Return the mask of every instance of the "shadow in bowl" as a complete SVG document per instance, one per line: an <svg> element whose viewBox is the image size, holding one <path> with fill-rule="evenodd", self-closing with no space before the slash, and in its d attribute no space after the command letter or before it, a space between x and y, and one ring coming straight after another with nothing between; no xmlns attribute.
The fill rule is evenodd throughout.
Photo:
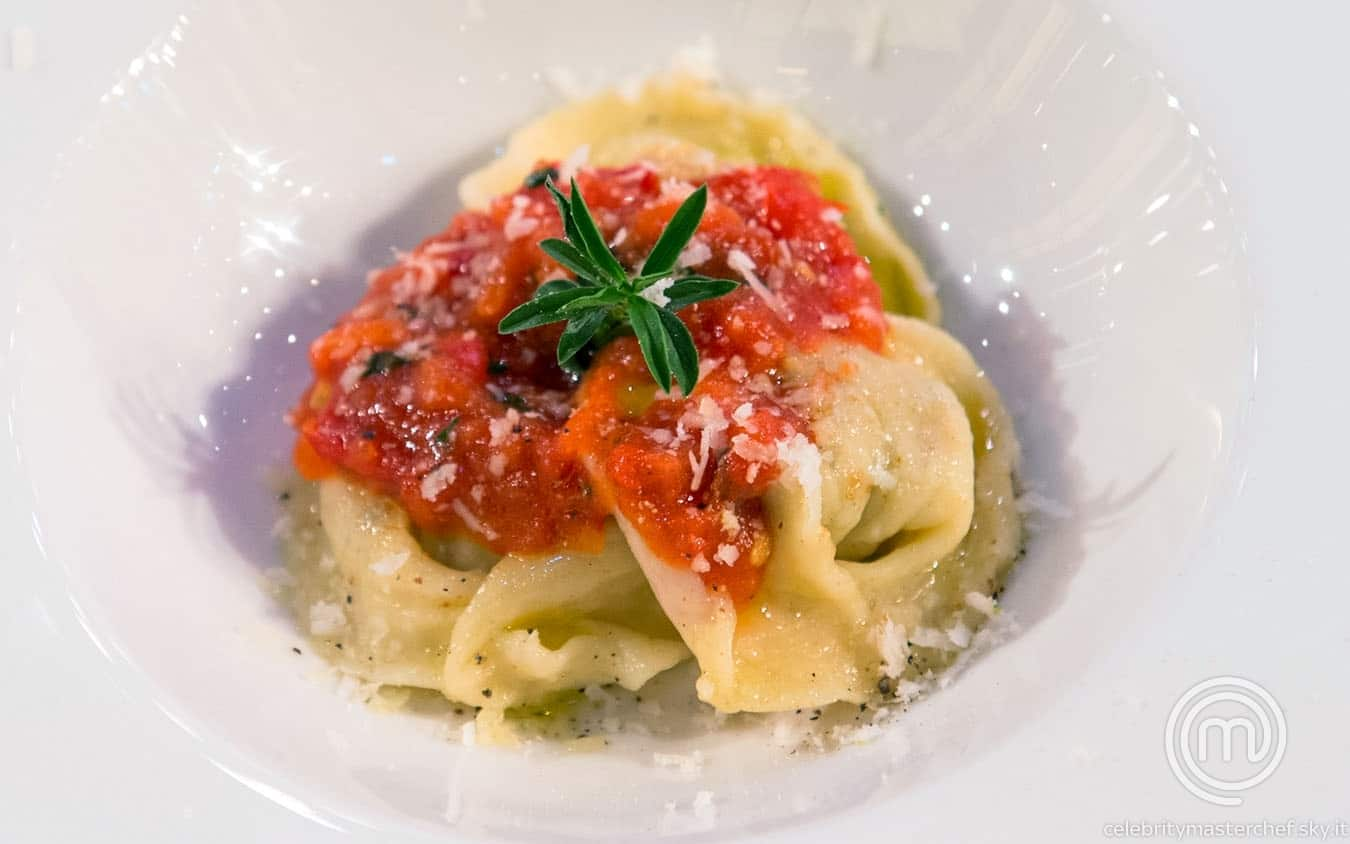
<svg viewBox="0 0 1350 844"><path fill-rule="evenodd" d="M1170 457L1142 472L1140 478L1123 490L1112 485L1094 492L1084 488L1084 470L1074 454L1074 438L1079 433L1077 420L1065 400L1055 356L1069 344L1052 330L1033 297L1020 288L1013 307L1004 310L964 281L971 276L943 265L931 229L904 215L893 221L930 268L943 308L943 327L969 348L998 390L1013 417L1023 456L1016 479L1027 532L1023 557L1013 569L1005 586L1003 603L1014 608L1019 625L1025 630L1051 615L1064 599L1085 558L1085 535L1112 526L1165 473ZM883 185L881 191L887 208L909 208L915 203Z"/></svg>
<svg viewBox="0 0 1350 844"><path fill-rule="evenodd" d="M1015 606L1018 622L1024 629L1047 617L1059 603L1083 559L1083 536L1091 516L1075 505L1082 493L1082 472L1068 446L1077 430L1076 420L1064 401L1054 362L1056 353L1067 344L1048 327L1024 290L1019 296L1018 307L1003 314L989 297L982 298L962 278L963 274L942 265L941 252L929 229L902 214L894 221L906 241L922 256L934 279L943 308L943 326L969 349L998 390L1014 420L1023 455L1016 480L1022 498L1027 530L1024 555L1015 565L1006 584L1004 602ZM914 205L898 192L881 187L887 209L909 208Z"/></svg>
<svg viewBox="0 0 1350 844"><path fill-rule="evenodd" d="M308 342L326 330L361 298L368 270L388 264L392 248L409 248L445 226L460 206L456 189L461 178L491 158L491 151L487 148L439 172L361 234L348 258L315 271L295 273L290 277L321 280L296 286L295 294L278 305L254 330L266 338L296 336L296 343L254 343L244 366L214 389L206 413L212 424L200 432L182 424L184 457L193 464L192 483L207 496L222 532L242 557L261 569L279 561L274 530L280 511L268 477L287 471L295 432L282 421L311 379L307 356Z"/></svg>

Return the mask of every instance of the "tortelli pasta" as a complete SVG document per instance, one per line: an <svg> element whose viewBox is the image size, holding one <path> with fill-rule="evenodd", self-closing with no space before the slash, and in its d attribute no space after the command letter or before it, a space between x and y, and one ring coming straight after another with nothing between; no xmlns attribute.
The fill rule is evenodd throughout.
<svg viewBox="0 0 1350 844"><path fill-rule="evenodd" d="M464 181L460 194L471 211L374 279L368 298L311 349L317 379L297 410L297 465L311 481L294 495L288 558L296 579L292 602L302 624L342 666L374 682L434 689L451 699L495 712L526 711L585 686L611 684L634 690L686 659L698 661L697 696L722 712L770 712L876 699L892 680L943 668L984 620L1022 541L1012 484L1019 451L1010 418L971 354L938 327L934 291L913 254L881 215L860 170L805 121L783 108L747 102L686 77L669 77L562 107L514 134L501 157ZM700 182L709 185L701 223L648 301L674 315L682 279L731 278L736 292L685 307L675 317L698 345L698 385L685 391L688 370L664 390L649 348L621 330L561 368L542 352L567 341L560 329L532 328L520 340L488 330L540 285L586 285L591 266L562 249L556 262L533 244L550 236L585 242L567 221L568 197L548 193L572 176L571 208L581 191L618 262L637 267Z"/></svg>

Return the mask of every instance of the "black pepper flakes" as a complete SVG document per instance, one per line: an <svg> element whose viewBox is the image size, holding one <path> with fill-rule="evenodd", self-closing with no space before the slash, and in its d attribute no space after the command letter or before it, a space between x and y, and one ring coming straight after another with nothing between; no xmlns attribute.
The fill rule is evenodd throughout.
<svg viewBox="0 0 1350 844"><path fill-rule="evenodd" d="M365 378L373 376L386 374L393 370L408 364L409 360L392 351L383 350L375 352L371 355L360 378Z"/></svg>
<svg viewBox="0 0 1350 844"><path fill-rule="evenodd" d="M882 677L878 683L878 691L883 695L890 695L892 692L892 685L890 677Z"/></svg>
<svg viewBox="0 0 1350 844"><path fill-rule="evenodd" d="M482 695L486 698L492 698L492 691L489 687L482 690Z"/></svg>

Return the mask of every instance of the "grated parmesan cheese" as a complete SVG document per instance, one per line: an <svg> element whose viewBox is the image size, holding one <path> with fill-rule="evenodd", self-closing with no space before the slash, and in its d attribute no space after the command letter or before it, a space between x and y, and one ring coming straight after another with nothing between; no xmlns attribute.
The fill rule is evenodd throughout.
<svg viewBox="0 0 1350 844"><path fill-rule="evenodd" d="M988 617L993 617L997 610L996 602L991 596L975 591L970 591L963 597L966 605L978 611Z"/></svg>
<svg viewBox="0 0 1350 844"><path fill-rule="evenodd" d="M509 241L514 241L528 236L538 228L540 220L531 216L526 216L524 208L515 205L509 214L503 225L503 233Z"/></svg>
<svg viewBox="0 0 1350 844"><path fill-rule="evenodd" d="M736 382L744 382L749 375L748 369L743 359L740 355L735 355L728 361L728 373Z"/></svg>
<svg viewBox="0 0 1350 844"><path fill-rule="evenodd" d="M786 472L792 475L801 486L806 497L809 522L813 524L820 522L822 510L822 496L821 456L818 448L801 433L796 433L791 439L778 442L777 447L778 460L784 467Z"/></svg>
<svg viewBox="0 0 1350 844"><path fill-rule="evenodd" d="M315 636L329 636L339 633L346 625L346 618L342 607L337 603L320 600L312 604L309 609L309 629L311 634Z"/></svg>
<svg viewBox="0 0 1350 844"><path fill-rule="evenodd" d="M675 282L674 277L667 277L654 283L640 291L638 295L642 298L662 308L671 301L666 292Z"/></svg>
<svg viewBox="0 0 1350 844"><path fill-rule="evenodd" d="M682 424L687 419L691 425L700 429L699 455L696 460L691 452L690 460L694 475L690 486L691 491L697 490L701 485L713 451L724 446L723 436L728 428L729 424L720 406L706 395L701 400L695 412L687 412L681 420Z"/></svg>
<svg viewBox="0 0 1350 844"><path fill-rule="evenodd" d="M735 513L734 507L729 505L722 509L720 516L722 529L730 538L734 539L739 533L741 529L740 523Z"/></svg>
<svg viewBox="0 0 1350 844"><path fill-rule="evenodd" d="M776 446L755 439L746 434L737 434L731 439L733 453L752 464L761 463L777 463L778 453Z"/></svg>
<svg viewBox="0 0 1350 844"><path fill-rule="evenodd" d="M711 248L702 239L695 237L689 243L681 252L677 259L677 266L681 268L690 268L703 264L712 258Z"/></svg>
<svg viewBox="0 0 1350 844"><path fill-rule="evenodd" d="M671 431L660 428L650 429L645 431L648 437L655 443L662 446L670 446L674 440L675 436Z"/></svg>
<svg viewBox="0 0 1350 844"><path fill-rule="evenodd" d="M739 424L744 424L752 415L754 411L753 405L748 402L744 402L733 411L732 419Z"/></svg>
<svg viewBox="0 0 1350 844"><path fill-rule="evenodd" d="M689 754L677 754L653 752L653 761L657 766L677 769L681 774L690 775L698 774L702 769L704 762L704 756L701 750L695 750Z"/></svg>
<svg viewBox="0 0 1350 844"><path fill-rule="evenodd" d="M468 529L481 535L488 540L494 540L500 537L498 533L481 522L460 500L456 499L452 504L452 509Z"/></svg>
<svg viewBox="0 0 1350 844"><path fill-rule="evenodd" d="M879 489L886 490L894 489L898 483L898 479L889 470L886 466L874 462L868 466L868 474L870 479Z"/></svg>
<svg viewBox="0 0 1350 844"><path fill-rule="evenodd" d="M514 428L519 425L521 417L519 412L513 408L508 408L504 416L489 420L490 447L495 448L500 447L513 432Z"/></svg>
<svg viewBox="0 0 1350 844"><path fill-rule="evenodd" d="M945 632L928 627L917 627L909 636L910 640L919 646L943 650L952 650L952 642Z"/></svg>
<svg viewBox="0 0 1350 844"><path fill-rule="evenodd" d="M782 301L760 279L756 273L756 266L753 260L742 250L734 248L728 251L726 261L729 268L740 274L753 291L774 311L782 315L784 308Z"/></svg>
<svg viewBox="0 0 1350 844"><path fill-rule="evenodd" d="M422 478L420 485L420 491L423 498L429 501L434 501L438 495L453 483L457 474L457 466L453 463L448 462L439 465Z"/></svg>
<svg viewBox="0 0 1350 844"><path fill-rule="evenodd" d="M339 386L346 392L352 391L359 382L369 360L369 355L358 355L351 360L338 379Z"/></svg>
<svg viewBox="0 0 1350 844"><path fill-rule="evenodd" d="M909 649L904 626L895 624L890 618L886 618L877 631L878 641L878 650L882 658L882 671L885 676L895 678L901 676L906 667Z"/></svg>
<svg viewBox="0 0 1350 844"><path fill-rule="evenodd" d="M697 573L704 573L710 571L711 567L709 562L704 555L700 553L694 557L691 563L691 570Z"/></svg>
<svg viewBox="0 0 1350 844"><path fill-rule="evenodd" d="M957 648L963 649L969 646L972 636L971 630L962 622L958 620L953 626L946 631L946 635Z"/></svg>
<svg viewBox="0 0 1350 844"><path fill-rule="evenodd" d="M728 566L733 565L740 556L740 551L734 545L726 544L720 544L714 557L717 561Z"/></svg>
<svg viewBox="0 0 1350 844"><path fill-rule="evenodd" d="M370 570L382 576L388 576L393 574L401 568L407 561L409 555L406 551L390 555L380 559L370 565Z"/></svg>

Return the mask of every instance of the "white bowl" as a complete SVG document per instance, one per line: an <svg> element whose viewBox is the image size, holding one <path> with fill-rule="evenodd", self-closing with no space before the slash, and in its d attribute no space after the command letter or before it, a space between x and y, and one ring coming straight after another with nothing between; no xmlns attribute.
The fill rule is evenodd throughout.
<svg viewBox="0 0 1350 844"><path fill-rule="evenodd" d="M1075 677L1123 636L1133 615L1159 591L1209 516L1235 489L1234 447L1253 380L1253 311L1241 244L1212 152L1159 74L1087 3L965 1L846 9L813 3L790 14L774 3L568 4L564 19L529 4L408 4L384 15L321 2L216 4L173 21L102 95L95 119L62 156L57 179L14 242L19 292L13 422L35 534L79 616L130 697L151 701L198 740L200 751L239 782L324 826L391 837L397 831L621 841L645 832L777 833L810 841L820 830L798 827L868 803L896 818L915 813L1010 737L1039 730L1047 711L1071 695ZM444 225L456 208L456 180L489 157L508 129L558 101L560 85L595 88L662 65L675 47L711 43L729 85L778 93L824 127L862 161L938 281L948 327L972 348L1008 400L1026 447L1023 480L1038 496L1034 537L1004 596L1023 632L908 713L877 742L816 758L788 757L755 734L697 736L659 746L665 752L705 751L703 772L689 778L651 764L651 748L582 755L459 747L413 716L376 713L338 697L314 662L291 653L301 637L260 586L260 571L276 562L267 474L284 463L293 436L280 419L307 379L305 344L359 297L366 271Z"/></svg>

